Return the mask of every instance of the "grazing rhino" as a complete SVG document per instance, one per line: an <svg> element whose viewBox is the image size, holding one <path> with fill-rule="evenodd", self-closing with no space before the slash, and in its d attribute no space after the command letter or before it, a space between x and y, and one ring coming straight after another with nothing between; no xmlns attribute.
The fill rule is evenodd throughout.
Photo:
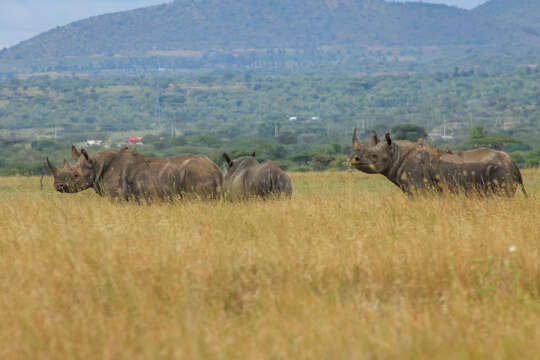
<svg viewBox="0 0 540 360"><path fill-rule="evenodd" d="M448 149L442 150L419 141L418 143L403 140L393 141L387 132L384 143L380 141L374 131L371 137L371 145L360 144L357 137L355 127L353 135L353 147L349 162L357 169L367 173L378 173L383 175L410 196L418 192L435 192L440 193L447 191L454 193L461 192L467 194L476 193L484 195L491 194L504 194L510 196L515 195L516 189L520 184L523 195L527 196L519 169L506 153L486 148L482 148L466 151L453 152Z"/></svg>
<svg viewBox="0 0 540 360"><path fill-rule="evenodd" d="M54 188L60 192L73 193L92 188L100 195L116 199L141 201L139 200L164 199L171 200L177 197L196 197L210 199L217 198L220 194L223 180L223 176L217 165L205 156L186 154L168 158L157 158L139 154L135 151L130 151L126 148L118 151L107 151L99 152L90 157L84 148L79 152L72 146L72 157L78 161L72 166L65 159L63 168L58 169L47 160L48 165L54 177Z"/></svg>
<svg viewBox="0 0 540 360"><path fill-rule="evenodd" d="M226 196L231 200L257 197L265 199L271 197L279 197L284 196L289 198L292 194L292 188L291 181L288 175L270 160L260 163L256 160L254 152L251 156L244 156L232 160L225 152L222 157L226 160L228 167L224 180L224 191Z"/></svg>

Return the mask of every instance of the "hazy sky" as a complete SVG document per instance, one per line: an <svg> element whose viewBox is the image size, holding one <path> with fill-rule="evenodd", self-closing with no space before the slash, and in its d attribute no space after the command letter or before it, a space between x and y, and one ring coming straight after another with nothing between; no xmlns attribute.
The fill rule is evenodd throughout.
<svg viewBox="0 0 540 360"><path fill-rule="evenodd" d="M169 2L171 0L0 0L0 49L4 47L8 47L57 26L65 25L71 22L92 16L107 13L132 9Z"/></svg>
<svg viewBox="0 0 540 360"><path fill-rule="evenodd" d="M446 5L459 7L469 9L473 8L487 1L488 0L423 0L421 1L425 3L433 3L446 4ZM401 2L410 1L420 1L422 0L386 0L389 1L397 1Z"/></svg>
<svg viewBox="0 0 540 360"><path fill-rule="evenodd" d="M92 16L112 12L126 10L168 2L172 0L0 0L0 49L11 46L57 26L65 25L76 20L82 19ZM450 5L471 8L487 0L424 0L424 2L444 3Z"/></svg>

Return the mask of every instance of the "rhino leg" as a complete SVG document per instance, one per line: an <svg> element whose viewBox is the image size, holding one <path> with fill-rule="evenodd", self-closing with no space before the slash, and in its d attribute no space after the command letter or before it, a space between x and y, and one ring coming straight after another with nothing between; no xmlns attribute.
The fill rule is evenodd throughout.
<svg viewBox="0 0 540 360"><path fill-rule="evenodd" d="M499 195L513 196L517 189L518 182L514 179L513 175L506 167L497 165L489 165L486 169L489 187L488 191L493 194Z"/></svg>

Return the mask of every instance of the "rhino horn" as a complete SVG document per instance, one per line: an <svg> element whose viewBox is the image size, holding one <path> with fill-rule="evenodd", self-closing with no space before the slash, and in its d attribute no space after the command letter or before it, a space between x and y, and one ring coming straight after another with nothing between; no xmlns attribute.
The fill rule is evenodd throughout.
<svg viewBox="0 0 540 360"><path fill-rule="evenodd" d="M46 158L47 164L49 167L53 175L56 176L58 172L58 169L50 162L48 157Z"/></svg>
<svg viewBox="0 0 540 360"><path fill-rule="evenodd" d="M65 159L64 158L63 164L63 168L65 169L69 169L71 166L67 160Z"/></svg>
<svg viewBox="0 0 540 360"><path fill-rule="evenodd" d="M72 158L76 161L78 160L81 155L81 154L76 148L73 144L72 146Z"/></svg>
<svg viewBox="0 0 540 360"><path fill-rule="evenodd" d="M371 137L371 141L372 145L377 145L379 142L379 140L377 136L376 131L373 131Z"/></svg>
<svg viewBox="0 0 540 360"><path fill-rule="evenodd" d="M352 143L353 149L357 149L359 146L360 145L357 137L357 129L355 126L353 133Z"/></svg>

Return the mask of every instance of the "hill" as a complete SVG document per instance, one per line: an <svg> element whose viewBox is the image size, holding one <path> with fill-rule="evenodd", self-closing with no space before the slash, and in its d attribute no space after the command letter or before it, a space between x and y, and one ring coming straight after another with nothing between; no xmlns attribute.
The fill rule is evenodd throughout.
<svg viewBox="0 0 540 360"><path fill-rule="evenodd" d="M443 5L416 3L388 3L382 0L323 0L301 1L271 0L177 0L172 3L93 17L56 28L23 42L0 53L0 59L17 60L64 59L95 56L122 58L164 56L191 59L198 61L218 56L218 62L243 64L264 53L285 61L299 54L317 59L333 53L339 58L347 54L361 52L371 47L412 47L509 46L528 46L539 43L537 34L522 27L497 26L497 21L489 21L502 17L506 24L506 14L501 5L508 3L503 0L493 0L473 12ZM525 11L526 7L512 6L513 15ZM527 0L519 0L524 4L528 4Z"/></svg>
<svg viewBox="0 0 540 360"><path fill-rule="evenodd" d="M473 10L473 14L478 18L492 22L496 22L502 25L510 26L515 28L519 31L527 33L536 37L540 37L540 1L536 0L491 0L478 7Z"/></svg>

